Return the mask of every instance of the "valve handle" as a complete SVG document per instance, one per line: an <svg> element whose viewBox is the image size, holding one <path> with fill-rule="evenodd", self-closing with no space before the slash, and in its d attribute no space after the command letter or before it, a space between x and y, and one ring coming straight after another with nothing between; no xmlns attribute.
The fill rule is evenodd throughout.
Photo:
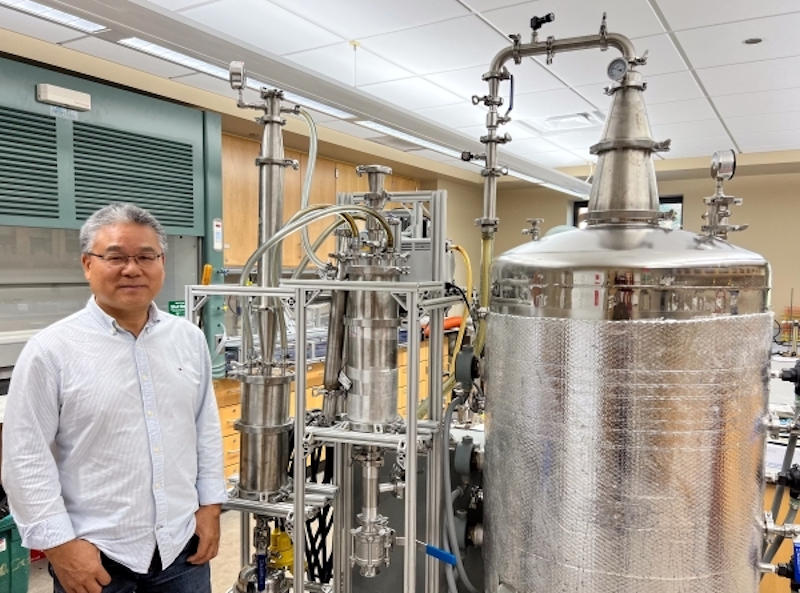
<svg viewBox="0 0 800 593"><path fill-rule="evenodd" d="M533 31L538 31L543 25L555 21L555 16L553 12L547 14L542 17L535 16L531 18L530 25Z"/></svg>

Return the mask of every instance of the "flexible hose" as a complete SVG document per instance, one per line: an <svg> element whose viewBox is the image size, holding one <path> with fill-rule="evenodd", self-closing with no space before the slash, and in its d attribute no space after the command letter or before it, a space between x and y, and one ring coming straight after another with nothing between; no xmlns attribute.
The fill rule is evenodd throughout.
<svg viewBox="0 0 800 593"><path fill-rule="evenodd" d="M453 567L449 564L445 564L445 573L448 589L448 593L459 593L457 587ZM451 552L444 522L441 527L441 533L442 549L446 552Z"/></svg>
<svg viewBox="0 0 800 593"><path fill-rule="evenodd" d="M461 245L452 245L451 250L459 253L463 258L466 270L466 281L467 289L466 293L467 303L467 308L462 316L462 320L460 325L450 363L450 378L455 376L456 358L461 349L462 344L471 308L471 297L473 277L472 270L471 261L467 252Z"/></svg>
<svg viewBox="0 0 800 593"><path fill-rule="evenodd" d="M479 593L469 579L464 568L458 544L455 528L453 505L453 501L451 496L445 496L445 520L447 531L450 541L451 550L455 556L457 562L456 566L459 578L466 588L469 593ZM456 406L463 402L463 397L457 397L450 402L445 413L444 420L443 436L446 444L449 440L449 435L453 412ZM449 446L443 446L444 488L444 492L452 492L450 472L450 457Z"/></svg>
<svg viewBox="0 0 800 593"><path fill-rule="evenodd" d="M325 216L336 214L344 218L355 227L355 221L345 214L349 211L359 211L375 217L387 232L387 244L392 242L391 228L383 217L377 212L372 209L362 205L340 205L330 206L320 205L316 207L311 207L297 213L277 232L255 250L245 264L241 272L240 285L245 286L253 268L264 253L273 248L292 233ZM243 315L242 351L246 353L251 351L252 330L249 315Z"/></svg>
<svg viewBox="0 0 800 593"><path fill-rule="evenodd" d="M301 194L301 209L306 209L309 205L312 180L317 156L318 142L317 128L312 117L305 109L301 108L298 114L307 122L309 129L309 149L304 181ZM324 270L327 266L327 262L316 256L315 250L312 250L309 238L308 229L304 227L301 232L301 240L303 248L306 254L314 263L319 268Z"/></svg>
<svg viewBox="0 0 800 593"><path fill-rule="evenodd" d="M328 226L319 236L310 247L311 247L312 252L316 252L325 240L340 226L347 221L337 221ZM310 260L308 253L306 253L300 261L292 274L293 279L300 277L308 264Z"/></svg>
<svg viewBox="0 0 800 593"><path fill-rule="evenodd" d="M493 255L494 239L493 235L484 234L482 238L481 267L481 272L479 302L479 307L484 311L488 310L490 295L490 281L491 267ZM482 353L485 342L487 321L485 316L479 317L478 328L475 343L475 355L479 357Z"/></svg>

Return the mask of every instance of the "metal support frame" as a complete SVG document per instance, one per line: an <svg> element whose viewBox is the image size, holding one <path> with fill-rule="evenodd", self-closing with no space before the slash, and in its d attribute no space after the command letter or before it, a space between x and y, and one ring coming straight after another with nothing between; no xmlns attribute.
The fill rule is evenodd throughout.
<svg viewBox="0 0 800 593"><path fill-rule="evenodd" d="M444 297L443 281L407 282L292 280L275 287L220 285L188 285L185 294L189 322L195 323L208 296L221 295L279 298L289 301L295 318L297 344L304 344L306 331L305 309L308 299L324 290L365 290L385 292L404 297L408 327L408 380L407 389L408 415L405 434L348 432L337 429L305 428L305 410L306 373L296 373L295 398L294 438L295 454L292 502L269 503L235 500L227 502L225 506L243 512L243 527L251 513L293 518L312 516L334 493L335 515L338 529L334 543L335 548L334 592L347 593L350 587L349 554L349 523L352 513L352 477L347 466L353 443L396 446L402 441L426 445L421 451L416 448L406 458L405 537L404 560L404 593L415 593L416 558L417 466L419 452L428 454L428 463L426 539L434 545L438 545L441 495L435 458L441 457L442 434L441 427L442 390L440 381L431 381L431 419L420 423L417 419L420 353L419 317L421 308L430 310L433 336L441 336L442 311L453 303L453 299ZM337 454L333 488L306 484L305 446L306 436L335 443ZM304 567L305 547L305 531L300 525L294 529L294 567ZM443 353L441 340L432 340L429 364L432 376L441 375ZM426 561L426 593L438 593L438 568L435 563ZM306 368L306 348L296 346L294 364L301 371ZM444 277L443 242L442 255L434 261L439 279ZM294 577L306 589L304 571Z"/></svg>

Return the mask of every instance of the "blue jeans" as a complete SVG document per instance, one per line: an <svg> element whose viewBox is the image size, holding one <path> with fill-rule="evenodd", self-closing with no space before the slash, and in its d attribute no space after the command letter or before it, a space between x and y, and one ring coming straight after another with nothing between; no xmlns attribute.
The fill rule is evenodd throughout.
<svg viewBox="0 0 800 593"><path fill-rule="evenodd" d="M170 566L162 569L160 557L157 549L150 567L146 574L137 573L101 554L102 565L110 575L112 579L111 583L102 589L102 593L211 593L210 574L209 563L199 565L189 564L186 559L196 552L198 541L196 534L190 540L186 546ZM54 593L66 593L54 573L51 566L50 571L54 581Z"/></svg>

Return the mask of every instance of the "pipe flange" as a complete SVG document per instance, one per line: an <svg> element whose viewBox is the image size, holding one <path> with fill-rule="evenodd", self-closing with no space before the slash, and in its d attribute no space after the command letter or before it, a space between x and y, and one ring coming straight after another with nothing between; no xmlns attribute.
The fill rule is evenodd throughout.
<svg viewBox="0 0 800 593"><path fill-rule="evenodd" d="M602 141L591 146L590 151L591 154L598 154L612 150L625 149L635 149L648 150L652 152L664 152L670 150L671 139L669 139L659 142L653 140L649 138L621 138Z"/></svg>
<svg viewBox="0 0 800 593"><path fill-rule="evenodd" d="M247 434L263 435L270 434L285 433L290 431L294 425L294 421L291 420L281 425L260 425L246 424L241 421L241 419L237 419L234 423L234 428L238 431Z"/></svg>
<svg viewBox="0 0 800 593"><path fill-rule="evenodd" d="M299 170L299 161L294 159L278 159L270 157L259 157L255 159L256 166L265 165L272 165L284 167L291 167L295 170Z"/></svg>

